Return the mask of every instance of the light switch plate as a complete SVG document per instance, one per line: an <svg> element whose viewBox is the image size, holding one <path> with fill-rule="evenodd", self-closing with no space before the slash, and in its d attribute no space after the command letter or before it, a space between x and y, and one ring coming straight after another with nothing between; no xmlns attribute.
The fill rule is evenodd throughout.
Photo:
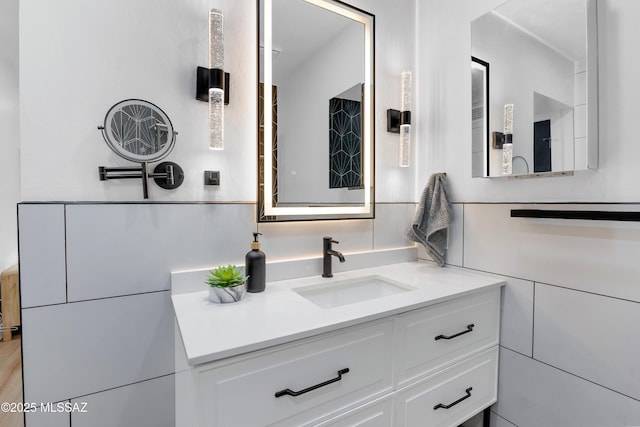
<svg viewBox="0 0 640 427"><path fill-rule="evenodd" d="M220 172L218 171L204 171L204 184L207 185L212 185L219 186L220 184Z"/></svg>

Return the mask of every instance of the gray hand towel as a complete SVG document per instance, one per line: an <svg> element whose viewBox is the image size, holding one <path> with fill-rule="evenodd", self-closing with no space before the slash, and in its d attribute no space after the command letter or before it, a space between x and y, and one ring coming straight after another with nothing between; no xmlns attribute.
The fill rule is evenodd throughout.
<svg viewBox="0 0 640 427"><path fill-rule="evenodd" d="M411 226L407 234L408 238L413 241L423 244L429 255L440 266L444 266L445 255L448 244L448 229L453 219L453 211L447 195L447 182L445 173L438 173L431 175L423 192Z"/></svg>

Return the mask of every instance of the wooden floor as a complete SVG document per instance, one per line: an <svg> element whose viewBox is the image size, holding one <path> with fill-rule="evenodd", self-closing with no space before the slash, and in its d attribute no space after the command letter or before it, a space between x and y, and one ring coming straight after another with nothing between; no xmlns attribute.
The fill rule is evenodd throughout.
<svg viewBox="0 0 640 427"><path fill-rule="evenodd" d="M14 333L12 341L0 341L0 403L7 402L22 402L21 342L19 334ZM23 413L5 413L0 410L0 426L5 427L24 427Z"/></svg>

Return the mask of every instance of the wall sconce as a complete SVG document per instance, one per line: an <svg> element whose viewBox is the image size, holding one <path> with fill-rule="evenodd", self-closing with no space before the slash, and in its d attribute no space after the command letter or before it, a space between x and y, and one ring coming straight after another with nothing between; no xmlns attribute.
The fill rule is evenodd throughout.
<svg viewBox="0 0 640 427"><path fill-rule="evenodd" d="M230 75L224 72L224 39L223 14L221 10L211 9L209 13L209 68L197 67L196 100L209 102L209 148L221 151L224 147L224 105L229 105L229 87Z"/></svg>
<svg viewBox="0 0 640 427"><path fill-rule="evenodd" d="M504 104L504 142L502 146L503 153L502 164L502 172L504 175L508 175L512 174L513 148L512 142L513 126L513 112L514 104Z"/></svg>
<svg viewBox="0 0 640 427"><path fill-rule="evenodd" d="M410 140L411 118L411 110L412 72L404 70L401 74L401 111L390 109L387 110L387 131L391 133L400 133L399 167L408 167L410 163Z"/></svg>

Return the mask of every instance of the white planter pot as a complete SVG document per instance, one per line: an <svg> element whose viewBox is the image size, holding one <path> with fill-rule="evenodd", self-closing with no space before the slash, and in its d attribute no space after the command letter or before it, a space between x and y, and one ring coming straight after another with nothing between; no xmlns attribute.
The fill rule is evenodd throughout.
<svg viewBox="0 0 640 427"><path fill-rule="evenodd" d="M241 300L245 297L247 288L246 283L232 287L227 287L223 288L210 286L209 291L209 301L216 303L231 303L236 302Z"/></svg>

